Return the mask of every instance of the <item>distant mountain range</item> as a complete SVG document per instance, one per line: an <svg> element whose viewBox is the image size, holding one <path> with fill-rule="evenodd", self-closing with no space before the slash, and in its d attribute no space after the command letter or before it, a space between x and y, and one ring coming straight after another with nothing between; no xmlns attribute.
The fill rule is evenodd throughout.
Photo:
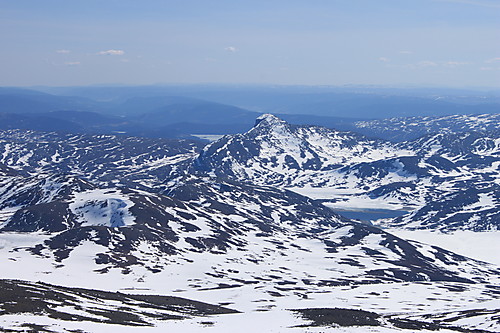
<svg viewBox="0 0 500 333"><path fill-rule="evenodd" d="M262 113L285 114L304 114L339 117L377 119L401 116L432 116L458 114L497 113L500 100L500 94L496 91L437 88L399 88L368 86L295 86L223 85L192 85L120 86L111 87L100 86L49 88L40 87L39 89L53 94L65 96L78 96L95 100L123 102L132 97L147 98L162 96L177 96L231 105Z"/></svg>
<svg viewBox="0 0 500 333"><path fill-rule="evenodd" d="M434 117L452 114L474 114L497 113L500 108L500 99L493 95L482 100L475 95L465 98L439 98L432 96L416 97L411 94L403 95L398 91L359 89L355 90L298 88L258 89L231 88L175 87L93 87L68 89L44 89L75 96L57 95L21 88L0 88L0 129L22 129L98 134L123 134L137 136L172 138L188 137L192 134L234 134L249 130L253 125L254 119L264 112L269 111L292 124L305 125L317 125L344 130L353 130L366 135L401 141L418 137L446 125L446 120L433 121ZM384 120L372 120L396 116L412 116L417 123L423 118L429 126L409 127L402 132L395 128L398 119ZM250 101L264 104L252 107Z"/></svg>
<svg viewBox="0 0 500 333"><path fill-rule="evenodd" d="M357 121L353 123L351 130L369 136L382 138L393 141L403 141L416 139L425 135L441 133L453 133L468 132L473 131L478 132L499 131L500 113L493 114L455 115L445 116L423 117L403 117L365 121Z"/></svg>

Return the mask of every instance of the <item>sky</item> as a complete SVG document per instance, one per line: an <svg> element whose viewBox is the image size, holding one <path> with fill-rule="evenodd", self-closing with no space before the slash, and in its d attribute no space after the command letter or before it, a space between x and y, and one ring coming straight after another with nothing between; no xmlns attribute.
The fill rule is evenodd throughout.
<svg viewBox="0 0 500 333"><path fill-rule="evenodd" d="M475 87L500 88L500 0L251 0L0 0L0 86L64 86L110 84L142 85L159 84L222 83L300 85L361 85Z"/></svg>

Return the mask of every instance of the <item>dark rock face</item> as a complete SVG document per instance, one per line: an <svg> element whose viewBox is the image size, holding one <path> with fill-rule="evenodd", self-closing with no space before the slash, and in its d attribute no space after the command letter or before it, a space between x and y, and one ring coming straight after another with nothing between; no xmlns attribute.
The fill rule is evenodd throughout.
<svg viewBox="0 0 500 333"><path fill-rule="evenodd" d="M125 294L99 290L65 287L47 284L40 282L36 283L24 281L1 279L0 284L1 291L0 300L1 308L0 315L17 315L22 314L45 315L52 319L67 321L82 321L132 326L154 326L155 320L179 320L194 317L198 317L217 314L226 314L237 313L237 311L219 306L177 297L170 296ZM108 306L110 302L115 303L113 307Z"/></svg>
<svg viewBox="0 0 500 333"><path fill-rule="evenodd" d="M311 308L309 309L298 309L293 311L301 315L304 319L312 321L312 324L302 326L347 326L345 327L354 326L381 326L379 319L380 315L368 311L347 309L333 308L332 309L326 308Z"/></svg>
<svg viewBox="0 0 500 333"><path fill-rule="evenodd" d="M371 326L394 327L402 329L417 331L426 330L436 331L443 330L449 330L455 332L471 333L475 332L486 333L492 333L493 330L471 329L455 323L464 318L468 318L477 320L484 316L494 317L498 314L500 310L491 310L479 309L464 311L459 311L455 313L445 313L428 315L414 316L410 319L400 315L381 315L374 312L356 309L334 308L307 308L289 310L297 314L309 323L296 326L297 327L341 327L364 326Z"/></svg>

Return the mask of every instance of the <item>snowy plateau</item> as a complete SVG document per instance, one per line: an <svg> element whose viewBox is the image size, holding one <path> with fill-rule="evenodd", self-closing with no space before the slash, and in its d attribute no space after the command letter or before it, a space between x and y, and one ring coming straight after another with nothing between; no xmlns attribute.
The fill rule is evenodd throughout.
<svg viewBox="0 0 500 333"><path fill-rule="evenodd" d="M500 332L500 128L497 114L483 115L392 119L357 123L360 134L316 126L292 125L268 113L259 117L254 127L244 133L212 138L213 142L104 135L69 134L23 130L0 130L0 332L436 332ZM352 212L365 214L363 218L348 218Z"/></svg>

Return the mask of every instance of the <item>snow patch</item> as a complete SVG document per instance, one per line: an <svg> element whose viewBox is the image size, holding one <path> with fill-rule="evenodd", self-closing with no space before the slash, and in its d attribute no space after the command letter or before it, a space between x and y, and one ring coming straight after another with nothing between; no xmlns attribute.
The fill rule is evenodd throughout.
<svg viewBox="0 0 500 333"><path fill-rule="evenodd" d="M75 194L74 200L69 206L70 210L77 216L77 220L84 226L97 226L118 227L129 226L135 224L135 218L129 210L134 204L130 199L115 189L96 189Z"/></svg>

